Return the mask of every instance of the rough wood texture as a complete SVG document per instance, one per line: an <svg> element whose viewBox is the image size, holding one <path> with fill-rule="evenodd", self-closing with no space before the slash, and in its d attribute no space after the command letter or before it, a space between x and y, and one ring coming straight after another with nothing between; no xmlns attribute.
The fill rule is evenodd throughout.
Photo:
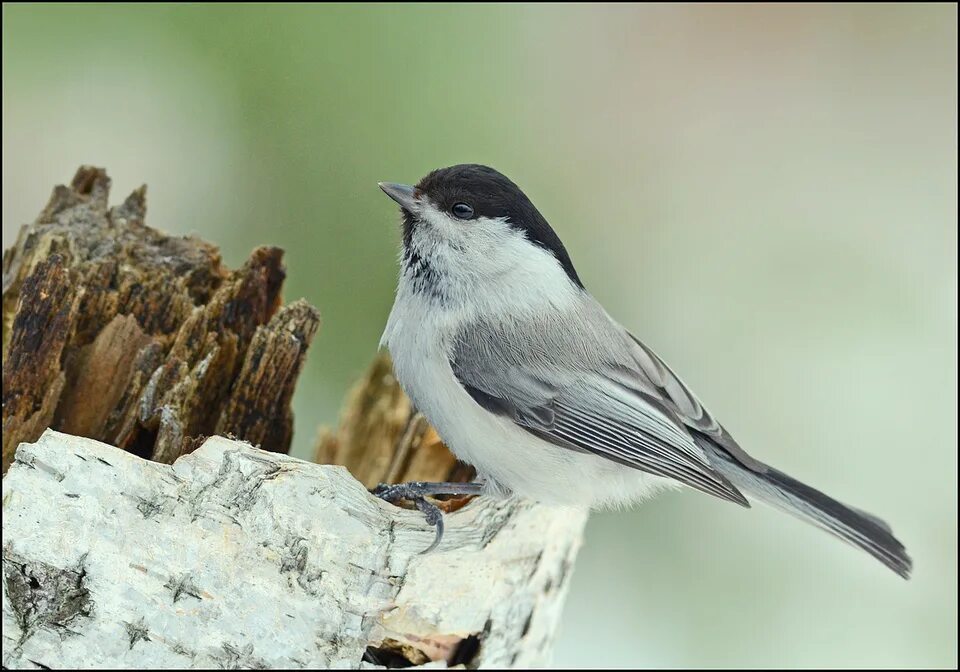
<svg viewBox="0 0 960 672"><path fill-rule="evenodd" d="M383 353L348 398L338 430L322 435L316 457L350 468L310 464L210 434L232 435L273 451L286 452L292 435L290 399L318 320L317 311L302 300L282 308L279 295L284 276L280 249L259 247L238 272L223 268L216 247L197 239L167 237L145 226L143 188L118 207L108 208L109 180L101 169L83 168L70 187L58 187L37 222L22 229L16 244L3 257L3 469L16 457L3 482L3 667L284 668L288 667L529 666L546 664L586 515L580 510L553 508L515 499L463 498L438 502L448 513L444 541L436 551L423 556L435 533L419 511L406 511L372 497L363 486L412 480L470 480L474 473L454 458L401 391Z"/></svg>
<svg viewBox="0 0 960 672"><path fill-rule="evenodd" d="M308 463L215 437L171 466L147 461L95 441L47 431L36 444L21 446L3 484L3 666L11 668L217 668L406 666L412 664L530 667L546 663L586 515L582 511L541 506L523 500L478 498L447 518L447 535L437 552L420 555L434 535L419 513L400 510L371 496L344 468Z"/></svg>
<svg viewBox="0 0 960 672"><path fill-rule="evenodd" d="M19 442L36 440L47 426L104 441L158 461L171 462L194 447L204 435L229 434L275 451L287 452L291 440L292 418L289 403L307 348L319 325L318 311L301 300L281 308L280 290L285 276L279 248L259 247L239 271L224 268L217 247L196 238L167 236L145 225L145 188L137 189L120 207L108 207L110 181L103 169L80 168L70 187L58 186L37 221L22 228L14 246L4 252L2 273L3 345L3 467L5 471Z"/></svg>
<svg viewBox="0 0 960 672"><path fill-rule="evenodd" d="M362 483L370 489L381 483L398 483L410 481L441 481L466 482L474 477L473 469L457 461L422 415L415 412L393 375L390 356L380 352L364 376L351 392L345 404L337 432L322 431L315 452L316 462L343 465Z"/></svg>

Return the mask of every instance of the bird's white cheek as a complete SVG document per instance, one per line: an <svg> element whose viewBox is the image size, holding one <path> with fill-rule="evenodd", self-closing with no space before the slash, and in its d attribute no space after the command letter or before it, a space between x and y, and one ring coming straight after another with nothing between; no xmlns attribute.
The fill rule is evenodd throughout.
<svg viewBox="0 0 960 672"><path fill-rule="evenodd" d="M561 310L574 302L578 292L554 256L548 251L529 242L523 234L501 219L456 220L435 209L421 212L421 221L412 238L411 244L416 253L432 270L431 279L439 293L447 298L447 306L465 318L487 315L505 315L543 310L548 306Z"/></svg>

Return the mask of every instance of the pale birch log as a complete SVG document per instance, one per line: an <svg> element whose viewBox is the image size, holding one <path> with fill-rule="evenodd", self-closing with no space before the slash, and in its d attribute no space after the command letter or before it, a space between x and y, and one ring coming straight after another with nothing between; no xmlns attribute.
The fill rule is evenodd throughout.
<svg viewBox="0 0 960 672"><path fill-rule="evenodd" d="M398 509L373 497L342 467L312 464L216 436L171 465L150 462L105 444L48 430L35 444L22 444L3 483L3 666L9 668L208 668L363 667L410 662L439 666L524 667L546 665L586 516L582 511L542 506L525 501L479 498L446 517L447 532L439 550L421 556L434 534L418 512Z"/></svg>

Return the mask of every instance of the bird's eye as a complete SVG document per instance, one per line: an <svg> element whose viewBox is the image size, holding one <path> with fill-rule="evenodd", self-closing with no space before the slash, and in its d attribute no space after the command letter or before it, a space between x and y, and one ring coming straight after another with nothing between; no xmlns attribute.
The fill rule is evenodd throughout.
<svg viewBox="0 0 960 672"><path fill-rule="evenodd" d="M464 220L468 220L474 217L474 211L472 207L465 203L457 203L452 206L451 211L457 218Z"/></svg>

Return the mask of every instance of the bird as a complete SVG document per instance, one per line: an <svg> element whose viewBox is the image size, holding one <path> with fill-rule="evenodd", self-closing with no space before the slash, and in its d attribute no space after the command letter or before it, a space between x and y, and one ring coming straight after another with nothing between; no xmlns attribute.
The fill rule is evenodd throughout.
<svg viewBox="0 0 960 672"><path fill-rule="evenodd" d="M798 517L869 553L904 579L909 577L913 562L888 525L878 517L842 503L749 455L663 360L611 316L585 287L562 240L516 183L493 168L477 164L461 164L431 171L414 186L381 181L379 188L401 208L402 245L397 293L380 342L391 354L395 377L406 394L458 459L476 468L476 482L380 484L373 493L388 501L410 500L436 528L435 548L443 534L442 514L426 496L449 495L519 496L540 502L593 509L631 506L665 490L687 487L744 507L758 501Z"/></svg>

